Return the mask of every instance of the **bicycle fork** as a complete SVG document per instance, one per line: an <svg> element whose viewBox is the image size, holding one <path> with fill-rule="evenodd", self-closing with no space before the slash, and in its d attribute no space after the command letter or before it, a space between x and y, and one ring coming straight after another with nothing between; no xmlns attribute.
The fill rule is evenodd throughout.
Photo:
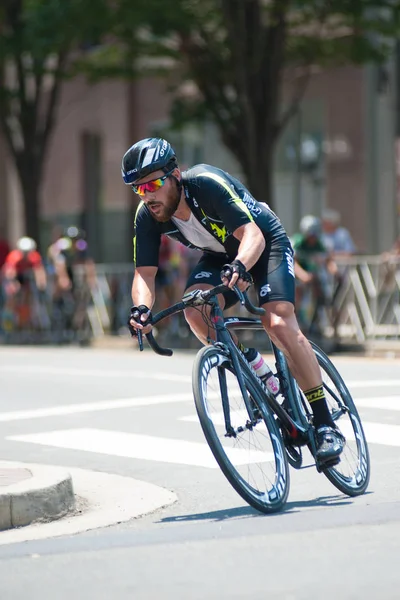
<svg viewBox="0 0 400 600"><path fill-rule="evenodd" d="M239 385L240 389L249 417L246 421L245 425L239 425L236 429L232 426L229 407L227 383L226 376L226 370L222 367L218 367L218 374L225 426L226 432L225 437L237 437L237 433L241 433L247 429L251 430L257 422L255 418L250 416L254 414L254 408L248 394L247 390L241 370L238 358L235 353L231 353L230 358L232 362Z"/></svg>

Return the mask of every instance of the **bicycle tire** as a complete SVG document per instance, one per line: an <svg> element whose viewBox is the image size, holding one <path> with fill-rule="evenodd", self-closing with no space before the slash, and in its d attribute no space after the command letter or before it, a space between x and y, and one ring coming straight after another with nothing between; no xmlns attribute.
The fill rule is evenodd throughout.
<svg viewBox="0 0 400 600"><path fill-rule="evenodd" d="M208 394L208 386L212 376L217 375L216 392L216 404L221 412L222 407L221 396L221 380L218 375L218 368L232 385L231 391L236 388L237 401L244 401L237 383L237 378L229 360L219 349L211 345L199 350L193 365L193 390L196 409L203 432L210 448L223 473L233 487L246 502L262 513L272 513L280 511L287 500L290 484L288 463L281 436L274 418L262 400L257 389L257 383L244 373L245 385L257 408L260 417L254 427L244 428L242 437L233 438L225 435L225 427L221 428L221 435L217 432L218 425L224 425L224 422L217 423L217 428L212 415L212 394ZM258 450L258 438L266 445L269 439L272 451L269 455ZM235 465L232 461L232 456L236 451L234 462L243 450L248 452L245 461ZM261 480L261 489L256 488L256 477ZM250 481L246 480L242 472L247 470ZM269 479L263 468L273 473ZM227 454L224 444L228 446L231 456ZM258 437L250 440L252 434L256 435L256 428ZM246 409L244 417L249 417Z"/></svg>
<svg viewBox="0 0 400 600"><path fill-rule="evenodd" d="M370 459L368 447L360 417L351 395L341 376L327 355L315 343L311 342L322 372L326 399L331 411L333 419L346 438L346 444L339 464L323 471L324 474L335 487L347 495L356 496L363 494L368 487L370 476ZM338 409L337 396L347 409L350 416L349 423L341 420L344 415ZM331 383L327 383L323 376L328 376ZM353 460L354 466L350 465Z"/></svg>

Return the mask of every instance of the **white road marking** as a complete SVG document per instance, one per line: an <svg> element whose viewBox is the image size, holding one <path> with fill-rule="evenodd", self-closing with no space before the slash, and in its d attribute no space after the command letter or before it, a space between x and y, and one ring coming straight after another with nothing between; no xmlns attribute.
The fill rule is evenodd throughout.
<svg viewBox="0 0 400 600"><path fill-rule="evenodd" d="M124 399L106 400L97 402L81 403L47 407L42 407L26 410L12 411L0 413L0 422L8 422L77 414L138 407L177 402L193 402L193 395L190 393L175 393L173 394L167 394ZM385 397L376 397L354 398L357 407L362 408L367 408L400 411L400 396L391 396ZM179 420L186 421L197 421L197 414L180 417ZM219 394L215 393L211 395L216 398ZM223 424L222 420L219 424Z"/></svg>
<svg viewBox="0 0 400 600"><path fill-rule="evenodd" d="M83 428L6 437L7 440L17 441L110 455L163 462L213 468L219 468L207 444L174 439L134 434L118 431ZM235 448L231 448L226 450L232 463L236 465L265 462L272 459L272 454Z"/></svg>
<svg viewBox="0 0 400 600"><path fill-rule="evenodd" d="M354 402L357 408L365 408L383 410L387 410L400 411L400 396L379 396L381 397L376 397L354 398ZM222 410L219 414L216 412L212 414L212 421L216 424L223 425L224 421ZM199 421L196 413L191 415L183 416L179 418L180 421L191 422ZM0 421L1 419L1 413L0 415Z"/></svg>
<svg viewBox="0 0 400 600"><path fill-rule="evenodd" d="M348 388L360 388L381 387L385 387L400 386L400 380L383 379L381 380L361 380L357 381L345 380L345 384L346 384Z"/></svg>
<svg viewBox="0 0 400 600"><path fill-rule="evenodd" d="M95 378L129 378L133 379L138 378L142 379L168 381L174 381L178 382L191 383L192 379L190 375L181 375L170 373L143 371L117 370L84 369L61 367L46 367L20 364L18 365L8 365L0 366L0 373L17 373L41 376L45 375L94 377Z"/></svg>
<svg viewBox="0 0 400 600"><path fill-rule="evenodd" d="M400 426L396 425L384 424L372 422L364 422L363 420L362 424L368 445L377 444L382 445L400 447ZM349 422L340 420L338 423L341 430L347 439L354 440L354 432Z"/></svg>
<svg viewBox="0 0 400 600"><path fill-rule="evenodd" d="M379 397L368 397L357 399L359 398L354 398L354 402L357 408L367 408L383 410L387 410L400 411L400 396L383 396Z"/></svg>
<svg viewBox="0 0 400 600"><path fill-rule="evenodd" d="M111 378L135 378L166 381L173 381L187 383L191 383L192 379L190 375L182 375L162 372L156 373L148 371L115 370L97 369L85 369L65 367L49 367L21 364L15 365L4 365L0 366L0 373L18 373L41 376L46 375L73 376ZM390 379L376 380L349 380L345 381L347 387L352 388L389 387L400 385L400 380Z"/></svg>
<svg viewBox="0 0 400 600"><path fill-rule="evenodd" d="M40 408L28 410L13 411L0 413L0 422L6 422L33 419L47 417L68 415L82 413L102 411L124 408L128 408L168 403L192 401L194 396L190 393L183 393L179 394L175 393L173 394L168 394L125 399L108 400L96 402L64 405Z"/></svg>

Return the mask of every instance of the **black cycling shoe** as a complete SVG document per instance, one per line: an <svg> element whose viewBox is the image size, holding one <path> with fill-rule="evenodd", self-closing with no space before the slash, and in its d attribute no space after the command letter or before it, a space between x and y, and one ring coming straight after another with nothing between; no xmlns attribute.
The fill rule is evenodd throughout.
<svg viewBox="0 0 400 600"><path fill-rule="evenodd" d="M316 431L316 460L321 464L327 463L327 466L333 466L340 461L340 456L343 451L345 444L345 438L339 430L338 428L325 425L319 426Z"/></svg>

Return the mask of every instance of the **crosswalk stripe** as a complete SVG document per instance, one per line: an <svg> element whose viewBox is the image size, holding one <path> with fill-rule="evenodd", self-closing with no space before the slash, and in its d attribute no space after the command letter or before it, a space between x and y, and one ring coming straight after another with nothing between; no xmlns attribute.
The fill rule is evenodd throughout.
<svg viewBox="0 0 400 600"><path fill-rule="evenodd" d="M73 414L93 412L153 405L167 403L192 401L194 396L190 393L172 394L167 394L152 396L145 396L136 398L109 400L87 403L73 404L56 406L27 410L5 412L0 414L0 422L6 422L33 419L47 417L69 415Z"/></svg>
<svg viewBox="0 0 400 600"><path fill-rule="evenodd" d="M384 387L394 387L400 385L400 380L388 379L384 379L380 380L366 380L350 381L352 380L344 381L349 389L357 388Z"/></svg>
<svg viewBox="0 0 400 600"><path fill-rule="evenodd" d="M104 369L85 369L69 367L57 367L51 366L29 365L24 363L12 365L0 365L0 373L20 373L41 376L45 375L85 377L108 378L122 378L143 379L163 381L172 381L184 383L191 383L193 378L189 375L185 375L163 372L139 371ZM394 379L378 379L376 380L346 380L346 384L349 389L379 387L391 387L400 385L400 380Z"/></svg>
<svg viewBox="0 0 400 600"><path fill-rule="evenodd" d="M374 397L354 398L354 402L357 408L364 408L384 410L400 411L400 396L380 396L378 397ZM180 421L191 422L199 421L196 413L180 417L179 418ZM224 421L222 412L220 413L213 413L212 419L215 424L223 425Z"/></svg>
<svg viewBox="0 0 400 600"><path fill-rule="evenodd" d="M172 373L158 372L124 370L90 369L84 369L64 367L56 367L20 364L18 365L6 365L0 366L0 372L9 373L20 373L40 376L43 377L43 375L83 377L108 378L119 378L142 379L181 382L184 383L191 383L192 379L190 375L181 375Z"/></svg>
<svg viewBox="0 0 400 600"><path fill-rule="evenodd" d="M372 422L364 422L363 420L362 424L367 442L370 445L374 444L399 447L400 445L400 426L396 425L384 424ZM345 422L339 421L340 428L345 437L349 439L354 439L354 432L349 421Z"/></svg>
<svg viewBox="0 0 400 600"><path fill-rule="evenodd" d="M383 396L379 397L368 397L357 399L359 398L354 398L354 402L357 408L366 408L383 410L387 410L400 411L400 396Z"/></svg>
<svg viewBox="0 0 400 600"><path fill-rule="evenodd" d="M362 420L362 424L367 441L370 444L374 444L390 446L400 446L400 426L366 421ZM338 423L341 430L347 439L354 440L354 431L351 424L348 420L341 419ZM212 416L213 423L217 426L223 426L224 422L223 412L219 413L214 413ZM194 422L198 420L197 414L192 414L180 418L180 420L188 422Z"/></svg>
<svg viewBox="0 0 400 600"><path fill-rule="evenodd" d="M166 394L151 396L146 396L135 398L107 400L97 402L81 403L47 407L41 407L34 409L15 411L11 411L0 413L0 422L9 422L76 414L138 407L159 404L179 402L193 401L193 395L190 393L180 393ZM386 410L400 411L400 396L354 398L357 407L361 407ZM197 416L193 415L188 417L181 417L180 420L187 421L192 421L197 420ZM212 397L216 398L218 394L213 392Z"/></svg>
<svg viewBox="0 0 400 600"><path fill-rule="evenodd" d="M31 443L62 448L85 451L116 456L203 467L219 468L207 444L174 439L148 436L117 431L83 428L13 436L7 437L6 440ZM265 462L273 459L271 454L253 450L245 450L237 448L228 448L227 453L232 463L236 465Z"/></svg>

